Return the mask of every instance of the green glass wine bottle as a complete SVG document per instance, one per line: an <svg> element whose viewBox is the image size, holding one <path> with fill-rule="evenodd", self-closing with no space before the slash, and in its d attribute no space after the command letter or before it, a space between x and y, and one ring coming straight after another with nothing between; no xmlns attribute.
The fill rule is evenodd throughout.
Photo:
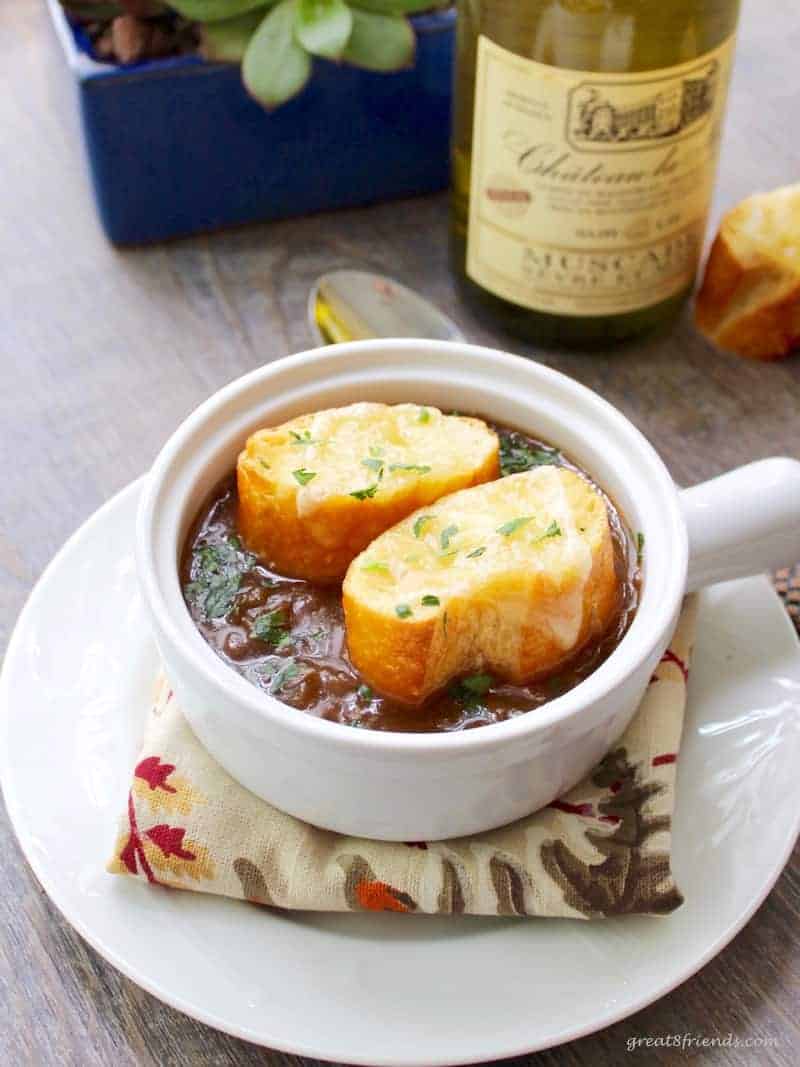
<svg viewBox="0 0 800 1067"><path fill-rule="evenodd" d="M713 187L740 0L459 0L453 143L452 256L465 297L500 327L544 345L591 346L611 344L671 321L691 291L698 264Z"/></svg>

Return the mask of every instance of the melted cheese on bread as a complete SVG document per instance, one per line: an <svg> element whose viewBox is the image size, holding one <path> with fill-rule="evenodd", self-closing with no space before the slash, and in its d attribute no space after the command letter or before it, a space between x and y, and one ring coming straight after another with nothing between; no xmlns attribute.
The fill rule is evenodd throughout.
<svg viewBox="0 0 800 1067"><path fill-rule="evenodd" d="M367 682L386 695L410 704L420 703L462 673L485 670L503 680L523 684L558 668L589 640L607 630L618 604L620 591L615 572L613 544L605 500L587 480L569 469L545 466L453 494L419 510L381 535L350 565L342 588L348 646L352 661Z"/></svg>
<svg viewBox="0 0 800 1067"><path fill-rule="evenodd" d="M481 419L444 415L439 409L411 404L389 405L363 402L301 416L277 427L261 430L251 436L237 463L240 529L247 547L284 575L322 582L341 580L351 560L382 532L419 507L459 489L495 478L499 475L499 443L496 435Z"/></svg>

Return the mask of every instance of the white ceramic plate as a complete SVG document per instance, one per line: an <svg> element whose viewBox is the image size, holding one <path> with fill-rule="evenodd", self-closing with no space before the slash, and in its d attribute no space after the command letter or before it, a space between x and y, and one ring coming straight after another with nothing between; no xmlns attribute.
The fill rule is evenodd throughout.
<svg viewBox="0 0 800 1067"><path fill-rule="evenodd" d="M629 918L594 921L283 914L217 898L156 889L103 872L126 793L157 658L137 596L132 550L138 483L125 489L82 527L50 565L20 617L5 662L0 690L0 773L8 810L26 856L47 893L81 935L129 978L179 1010L231 1034L293 1053L367 1065L432 1065L473 1062L539 1050L598 1030L657 999L700 968L734 936L769 891L790 854L800 824L800 651L789 620L765 577L719 586L704 594L680 764L673 863L687 903L668 919Z"/></svg>

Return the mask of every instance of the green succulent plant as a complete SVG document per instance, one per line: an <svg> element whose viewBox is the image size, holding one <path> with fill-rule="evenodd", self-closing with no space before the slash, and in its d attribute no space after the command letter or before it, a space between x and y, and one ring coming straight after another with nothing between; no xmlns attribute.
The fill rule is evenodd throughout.
<svg viewBox="0 0 800 1067"><path fill-rule="evenodd" d="M412 64L415 50L415 36L407 15L449 6L452 0L115 0L61 0L68 12L84 21L91 18L112 20L119 14L156 18L171 11L199 25L202 55L212 60L241 63L243 81L248 91L267 108L277 107L299 92L310 78L313 57L339 61L374 71L394 71Z"/></svg>
<svg viewBox="0 0 800 1067"><path fill-rule="evenodd" d="M211 59L241 62L244 83L250 93L267 107L275 107L298 93L308 81L314 56L347 63L373 71L393 71L410 65L414 57L415 37L407 15L436 7L449 6L447 0L360 0L172 0L171 5L184 16L202 22L203 53Z"/></svg>

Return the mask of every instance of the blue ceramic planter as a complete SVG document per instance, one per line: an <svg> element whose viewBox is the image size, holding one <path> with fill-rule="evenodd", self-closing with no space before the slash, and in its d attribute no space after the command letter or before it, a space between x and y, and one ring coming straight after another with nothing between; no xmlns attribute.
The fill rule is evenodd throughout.
<svg viewBox="0 0 800 1067"><path fill-rule="evenodd" d="M210 229L404 197L442 189L448 184L450 113L455 14L451 11L416 17L417 55L414 68L391 74L378 74L318 61L311 81L302 94L270 113L246 95L238 67L206 62L194 57L159 60L123 68L93 62L55 0L50 0L52 14L77 86L87 153L98 211L108 238L119 244L150 242Z"/></svg>

